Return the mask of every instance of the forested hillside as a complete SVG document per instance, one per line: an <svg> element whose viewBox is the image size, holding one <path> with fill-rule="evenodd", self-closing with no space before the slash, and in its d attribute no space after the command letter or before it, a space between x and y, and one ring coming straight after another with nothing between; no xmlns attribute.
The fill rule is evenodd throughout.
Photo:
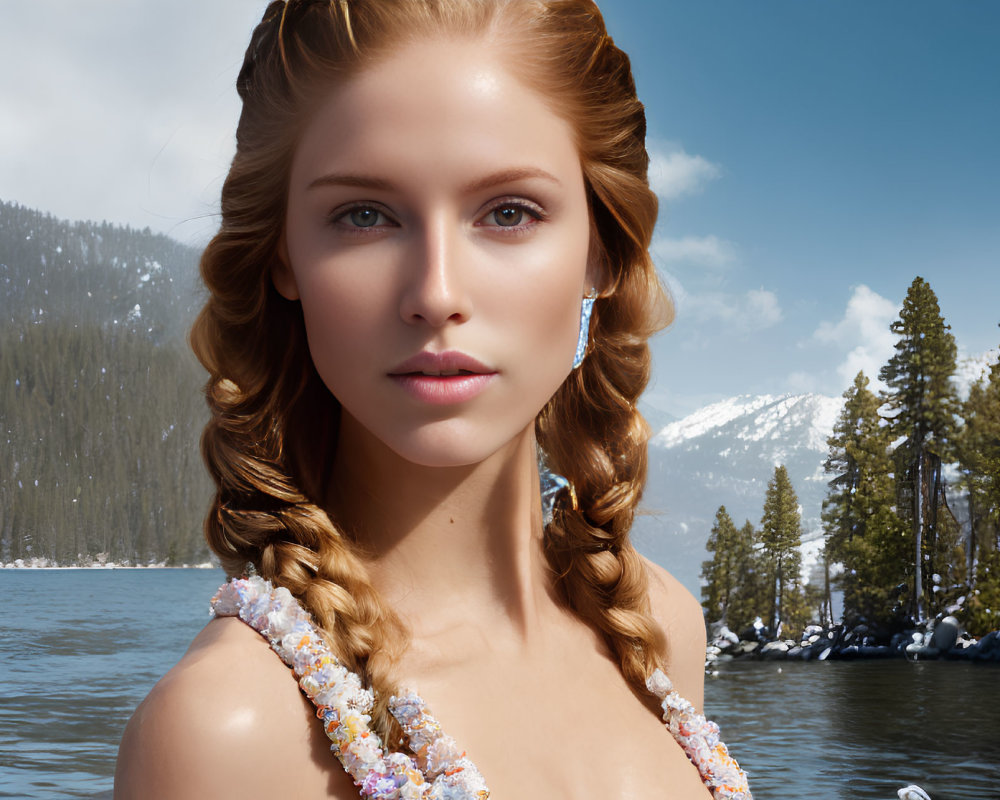
<svg viewBox="0 0 1000 800"><path fill-rule="evenodd" d="M205 376L186 345L185 334L200 303L196 286L197 252L161 235L103 224L66 222L10 203L0 203L0 423L5 444L0 450L0 563L41 558L63 565L92 561L193 563L207 560L200 523L211 491L198 454L198 439L206 415L200 389Z"/></svg>

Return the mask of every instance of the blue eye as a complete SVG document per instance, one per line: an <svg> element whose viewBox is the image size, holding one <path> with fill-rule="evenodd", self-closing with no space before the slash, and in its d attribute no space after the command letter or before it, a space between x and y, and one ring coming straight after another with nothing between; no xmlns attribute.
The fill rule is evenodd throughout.
<svg viewBox="0 0 1000 800"><path fill-rule="evenodd" d="M547 220L547 215L543 208L531 201L521 198L499 198L496 203L480 220L478 224L495 229L502 229L511 234L527 232L536 224Z"/></svg>
<svg viewBox="0 0 1000 800"><path fill-rule="evenodd" d="M343 207L332 212L328 218L328 223L344 234L376 233L390 227L396 227L398 223L377 205L358 204L353 206Z"/></svg>
<svg viewBox="0 0 1000 800"><path fill-rule="evenodd" d="M495 209L492 213L493 220L498 226L505 227L513 227L521 224L524 218L525 212L523 208L512 205L506 205Z"/></svg>
<svg viewBox="0 0 1000 800"><path fill-rule="evenodd" d="M380 212L375 209L368 207L359 207L353 209L349 212L348 216L352 224L361 228L373 227L379 221Z"/></svg>

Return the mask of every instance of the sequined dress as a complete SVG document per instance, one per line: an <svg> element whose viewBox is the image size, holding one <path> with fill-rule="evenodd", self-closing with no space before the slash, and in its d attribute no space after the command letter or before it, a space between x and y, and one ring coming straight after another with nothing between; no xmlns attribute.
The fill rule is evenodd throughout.
<svg viewBox="0 0 1000 800"><path fill-rule="evenodd" d="M374 697L356 674L345 668L331 652L311 618L288 591L258 577L233 580L223 586L212 600L213 615L238 617L262 635L298 678L299 686L315 706L333 751L358 787L361 797L382 800L487 800L490 791L477 767L441 728L418 695L410 691L390 699L389 707L407 738L409 752L390 751L369 726ZM666 675L657 669L646 682L649 689L660 699L665 725L695 766L715 800L752 800L746 776L719 738L718 726L703 717L673 689Z"/></svg>

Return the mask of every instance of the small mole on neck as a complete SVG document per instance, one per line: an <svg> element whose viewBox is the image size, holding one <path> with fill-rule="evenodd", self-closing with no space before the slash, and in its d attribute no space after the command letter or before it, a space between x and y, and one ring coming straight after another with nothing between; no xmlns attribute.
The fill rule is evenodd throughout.
<svg viewBox="0 0 1000 800"><path fill-rule="evenodd" d="M454 519L452 518L449 519L450 524L454 524Z"/></svg>

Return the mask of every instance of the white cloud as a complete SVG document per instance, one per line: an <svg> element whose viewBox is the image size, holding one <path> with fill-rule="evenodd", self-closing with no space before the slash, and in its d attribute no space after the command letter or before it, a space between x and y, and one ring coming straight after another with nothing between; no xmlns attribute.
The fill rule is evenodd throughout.
<svg viewBox="0 0 1000 800"><path fill-rule="evenodd" d="M838 344L852 344L860 340L867 341L877 338L884 331L888 332L888 327L899 311L899 306L862 284L854 288L853 294L848 301L844 317L835 323L824 321L820 323L814 335L819 341ZM886 334L885 340L891 342L892 338L891 332Z"/></svg>
<svg viewBox="0 0 1000 800"><path fill-rule="evenodd" d="M652 143L648 148L650 153L649 178L650 186L663 201L672 200L682 195L700 191L705 183L720 176L722 171L719 166L698 155L690 155L682 149L675 149L668 151Z"/></svg>
<svg viewBox="0 0 1000 800"><path fill-rule="evenodd" d="M105 0L66 3L55 0L34 0L5 8L0 33L0 73L19 76L0 85L0 181L4 198L69 219L95 219L152 228L188 240L204 240L216 221L187 222L217 211L219 188L233 150L233 138L239 107L234 84L253 25L263 12L267 0L217 0L211 3L183 0L165 4L115 3Z"/></svg>
<svg viewBox="0 0 1000 800"><path fill-rule="evenodd" d="M713 235L703 237L687 236L680 238L673 238L661 236L655 237L651 249L654 259L663 264L669 264L681 262L716 268L721 268L732 264L736 259L735 249L732 244Z"/></svg>
<svg viewBox="0 0 1000 800"><path fill-rule="evenodd" d="M694 293L687 291L675 274L661 270L661 274L675 302L678 320L705 324L710 322L709 329L715 333L725 333L758 331L774 326L784 318L776 293L762 288L750 290L744 293L717 291L701 291ZM702 341L707 341L710 336L706 335Z"/></svg>
<svg viewBox="0 0 1000 800"><path fill-rule="evenodd" d="M849 385L860 370L870 379L872 390L885 388L878 380L878 372L892 355L895 339L889 328L890 324L898 315L900 306L878 294L865 285L858 285L847 304L843 317L836 322L822 321L812 336L815 340L836 346L847 351L836 372L844 385Z"/></svg>
<svg viewBox="0 0 1000 800"><path fill-rule="evenodd" d="M800 371L795 371L790 373L785 382L785 387L786 391L796 394L813 393L820 393L824 388L816 375L808 372Z"/></svg>
<svg viewBox="0 0 1000 800"><path fill-rule="evenodd" d="M752 327L757 329L770 327L783 320L783 314L776 295L772 292L761 288L747 292L745 309L752 323Z"/></svg>

